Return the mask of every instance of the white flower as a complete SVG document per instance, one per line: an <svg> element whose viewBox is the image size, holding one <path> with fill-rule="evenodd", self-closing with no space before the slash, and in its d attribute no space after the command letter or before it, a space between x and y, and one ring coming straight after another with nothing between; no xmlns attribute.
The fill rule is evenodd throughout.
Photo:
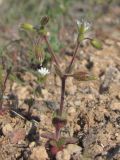
<svg viewBox="0 0 120 160"><path fill-rule="evenodd" d="M86 21L84 23L85 31L89 31L87 30L91 29L91 23Z"/></svg>
<svg viewBox="0 0 120 160"><path fill-rule="evenodd" d="M84 33L85 32L91 29L91 23L83 19L82 20L78 21L80 20L77 20L77 24L79 29L82 28L84 29Z"/></svg>
<svg viewBox="0 0 120 160"><path fill-rule="evenodd" d="M38 72L43 76L45 76L50 73L48 69L41 67L41 69L38 69Z"/></svg>

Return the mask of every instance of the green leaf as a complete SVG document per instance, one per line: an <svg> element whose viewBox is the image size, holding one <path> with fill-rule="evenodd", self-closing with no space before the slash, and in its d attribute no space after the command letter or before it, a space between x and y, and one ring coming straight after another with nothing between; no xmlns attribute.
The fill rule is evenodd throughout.
<svg viewBox="0 0 120 160"><path fill-rule="evenodd" d="M60 148L64 146L66 142L65 139L66 138L60 138L57 142L57 147Z"/></svg>
<svg viewBox="0 0 120 160"><path fill-rule="evenodd" d="M57 147L58 147L57 144L56 140L50 140L50 145Z"/></svg>
<svg viewBox="0 0 120 160"><path fill-rule="evenodd" d="M91 41L91 45L95 48L98 49L102 49L102 45L100 41L96 39L92 39Z"/></svg>

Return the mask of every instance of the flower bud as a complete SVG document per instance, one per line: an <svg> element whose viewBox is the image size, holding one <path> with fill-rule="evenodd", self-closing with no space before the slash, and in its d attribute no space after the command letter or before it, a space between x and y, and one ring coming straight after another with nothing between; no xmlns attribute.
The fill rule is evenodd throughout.
<svg viewBox="0 0 120 160"><path fill-rule="evenodd" d="M49 17L47 16L43 16L45 17L42 17L40 22L41 26L45 26L48 22L49 21Z"/></svg>
<svg viewBox="0 0 120 160"><path fill-rule="evenodd" d="M34 31L34 29L33 25L32 25L28 23L23 23L22 25L21 23L21 28L28 31Z"/></svg>
<svg viewBox="0 0 120 160"><path fill-rule="evenodd" d="M98 49L102 49L102 45L101 42L96 39L92 39L91 41L91 45L95 48Z"/></svg>
<svg viewBox="0 0 120 160"><path fill-rule="evenodd" d="M95 80L96 78L95 77L91 75L86 72L83 72L79 71L75 73L71 76L75 78L73 79L75 79L79 81L84 81Z"/></svg>

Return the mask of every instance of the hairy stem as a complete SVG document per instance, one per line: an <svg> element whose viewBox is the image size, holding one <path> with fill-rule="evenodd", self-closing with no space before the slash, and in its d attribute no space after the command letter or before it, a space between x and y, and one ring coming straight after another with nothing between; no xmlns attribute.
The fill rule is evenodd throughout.
<svg viewBox="0 0 120 160"><path fill-rule="evenodd" d="M59 140L60 134L60 128L56 128L56 140Z"/></svg>
<svg viewBox="0 0 120 160"><path fill-rule="evenodd" d="M62 86L61 87L61 95L60 108L60 112L59 113L61 117L62 115L62 113L64 105L64 100L65 92L65 88L66 76L63 76L61 79Z"/></svg>

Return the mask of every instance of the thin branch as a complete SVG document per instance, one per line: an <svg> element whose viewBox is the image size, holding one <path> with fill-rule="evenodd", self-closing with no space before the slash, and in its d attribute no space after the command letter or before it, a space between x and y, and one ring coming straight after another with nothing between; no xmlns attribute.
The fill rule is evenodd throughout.
<svg viewBox="0 0 120 160"><path fill-rule="evenodd" d="M60 112L59 113L61 117L62 115L62 114L64 103L65 89L66 76L63 76L61 80L62 82L61 91L61 95L60 108Z"/></svg>
<svg viewBox="0 0 120 160"><path fill-rule="evenodd" d="M51 49L51 45L50 45L48 40L46 36L43 37L48 47L50 53L54 61L59 68L59 64L57 59L54 53L52 47Z"/></svg>
<svg viewBox="0 0 120 160"><path fill-rule="evenodd" d="M73 64L75 58L80 44L78 40L77 41L77 42L75 50L70 63L68 67L67 66L67 71L65 72L69 73Z"/></svg>

